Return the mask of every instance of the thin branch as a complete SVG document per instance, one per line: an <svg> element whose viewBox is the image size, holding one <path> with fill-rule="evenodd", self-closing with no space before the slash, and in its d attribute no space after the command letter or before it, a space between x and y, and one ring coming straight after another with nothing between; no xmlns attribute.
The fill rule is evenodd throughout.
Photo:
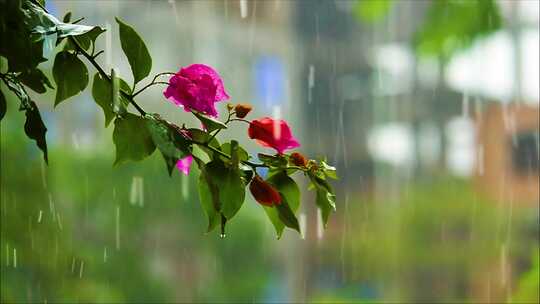
<svg viewBox="0 0 540 304"><path fill-rule="evenodd" d="M95 57L103 52L103 51L98 52L94 57L86 52L80 45L74 37L68 35L68 39L77 47L77 52L83 55L96 69L101 76L112 83L112 79L95 60ZM141 92L141 89L132 95L120 90L120 92L137 110L142 116L146 116L146 112L134 101L133 97ZM233 158L222 151L211 146L207 143L198 142L191 140L192 144L197 144L205 147L229 159ZM154 82L160 75L175 74L171 72L164 72L156 75L151 83L142 89L144 89L155 84L169 84L164 82ZM269 167L264 164L258 164L246 160L241 162L249 166L254 170L258 167ZM306 168L295 166L289 166L283 169L296 169L306 171ZM230 115L228 121L243 121L249 123L249 121L242 119L230 119ZM48 11L38 2L33 0L31 0L39 6L46 12ZM7 83L6 78L8 74L3 74L2 80ZM75 23L85 19L82 18L74 22ZM218 133L217 131L214 136Z"/></svg>
<svg viewBox="0 0 540 304"><path fill-rule="evenodd" d="M91 57L95 59L96 58L95 53L95 42L93 41L91 41L92 46L91 51Z"/></svg>
<svg viewBox="0 0 540 304"><path fill-rule="evenodd" d="M210 139L206 142L207 144L211 142L218 134L222 129L217 129L215 133L211 135ZM229 112L228 117L225 123L226 124L228 124L231 120L231 118L233 114L233 112Z"/></svg>
<svg viewBox="0 0 540 304"><path fill-rule="evenodd" d="M161 84L169 85L168 84L170 83L164 82L152 82L148 84L134 93L132 95L133 98L140 94L141 93L146 89L154 85Z"/></svg>
<svg viewBox="0 0 540 304"><path fill-rule="evenodd" d="M100 51L91 57L93 57L95 59L96 58L103 53L104 53L104 50L102 50Z"/></svg>
<svg viewBox="0 0 540 304"><path fill-rule="evenodd" d="M168 75L174 75L177 73L171 72L164 72L156 74L152 81L152 82L156 82L155 81L159 76Z"/></svg>
<svg viewBox="0 0 540 304"><path fill-rule="evenodd" d="M104 78L107 79L112 85L112 80L103 69L95 60L95 58L94 58L83 49L77 41L76 39L71 36L68 36L68 37L72 43L76 46L78 52L82 54L97 70L100 75ZM142 116L146 115L146 112L134 101L132 96L123 91L119 91L137 110Z"/></svg>
<svg viewBox="0 0 540 304"><path fill-rule="evenodd" d="M238 118L234 118L229 121L239 121L244 122L248 124L252 124L251 123L249 120Z"/></svg>
<svg viewBox="0 0 540 304"><path fill-rule="evenodd" d="M76 24L84 20L86 18L84 17L77 19L76 21L72 22L72 24Z"/></svg>

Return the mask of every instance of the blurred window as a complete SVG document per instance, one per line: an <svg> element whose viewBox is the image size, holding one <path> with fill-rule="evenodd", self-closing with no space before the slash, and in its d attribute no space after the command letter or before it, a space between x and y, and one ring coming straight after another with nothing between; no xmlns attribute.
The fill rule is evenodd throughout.
<svg viewBox="0 0 540 304"><path fill-rule="evenodd" d="M538 174L540 168L539 151L538 147L539 141L539 132L521 132L516 135L516 140L514 145L512 145L512 162L515 172L521 175Z"/></svg>

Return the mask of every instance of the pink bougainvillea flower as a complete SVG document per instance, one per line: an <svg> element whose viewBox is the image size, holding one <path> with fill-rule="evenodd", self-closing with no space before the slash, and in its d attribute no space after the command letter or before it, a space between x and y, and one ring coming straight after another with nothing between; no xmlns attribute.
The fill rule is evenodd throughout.
<svg viewBox="0 0 540 304"><path fill-rule="evenodd" d="M193 157L190 155L178 160L176 164L177 169L185 175L189 175L190 169L191 164L193 160Z"/></svg>
<svg viewBox="0 0 540 304"><path fill-rule="evenodd" d="M283 120L275 120L268 117L264 117L259 119L251 121L248 130L248 136L253 139L257 140L258 143L263 146L273 148L281 155L285 150L296 148L300 146L299 142L294 137L287 123Z"/></svg>
<svg viewBox="0 0 540 304"><path fill-rule="evenodd" d="M168 85L164 92L164 96L176 105L181 106L188 112L194 110L210 116L217 117L217 111L214 104L217 102L230 99L224 87L222 79L214 69L204 64L194 64L182 69L171 77Z"/></svg>

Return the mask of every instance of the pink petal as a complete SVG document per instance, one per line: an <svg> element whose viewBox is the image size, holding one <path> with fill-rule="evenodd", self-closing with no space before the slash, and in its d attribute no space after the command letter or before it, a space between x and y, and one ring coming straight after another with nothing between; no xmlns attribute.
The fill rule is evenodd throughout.
<svg viewBox="0 0 540 304"><path fill-rule="evenodd" d="M185 175L189 175L190 169L191 164L193 160L193 157L190 155L178 160L176 164L176 166L180 172L181 172Z"/></svg>
<svg viewBox="0 0 540 304"><path fill-rule="evenodd" d="M215 97L215 101L221 101L229 99L229 96L225 90L222 79L216 71L212 67L202 64L193 64L189 66L180 70L180 74L184 75L188 78L193 79L197 79L201 75L205 74L211 77L216 87Z"/></svg>

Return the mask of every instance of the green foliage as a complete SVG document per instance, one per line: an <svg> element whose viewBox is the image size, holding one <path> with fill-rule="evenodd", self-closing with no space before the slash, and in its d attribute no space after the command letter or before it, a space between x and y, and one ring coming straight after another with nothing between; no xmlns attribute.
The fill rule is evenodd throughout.
<svg viewBox="0 0 540 304"><path fill-rule="evenodd" d="M8 74L7 74L2 77L2 79L9 90L15 94L20 101L20 105L19 109L22 110L26 110L31 108L31 102L30 98L21 82L16 79L17 78L12 77Z"/></svg>
<svg viewBox="0 0 540 304"><path fill-rule="evenodd" d="M9 72L21 72L30 69L36 68L39 63L46 61L43 57L43 38L33 36L32 33L44 26L35 24L36 16L35 18L36 10L34 5L28 1L16 0L0 0L1 8L0 13L0 55L5 57L8 60Z"/></svg>
<svg viewBox="0 0 540 304"><path fill-rule="evenodd" d="M296 182L283 171L281 171L266 180L277 189L280 194L282 201L280 205L276 206L276 208L265 206L263 206L266 213L275 228L278 239L281 238L285 226L292 228L300 232L300 228L297 220L295 214L298 210L300 205L300 191Z"/></svg>
<svg viewBox="0 0 540 304"><path fill-rule="evenodd" d="M24 72L17 76L18 80L19 80L25 85L33 90L38 93L41 94L45 93L47 89L46 86L50 89L54 89L50 81L40 69L36 68L37 69L28 70Z"/></svg>
<svg viewBox="0 0 540 304"><path fill-rule="evenodd" d="M6 100L4 95L0 90L0 121L2 120L5 115L5 114L7 110L7 105Z"/></svg>
<svg viewBox="0 0 540 304"><path fill-rule="evenodd" d="M134 29L117 18L116 19L119 27L121 46L123 51L127 58L131 68L135 84L149 75L152 65L152 60L147 48L142 39Z"/></svg>
<svg viewBox="0 0 540 304"><path fill-rule="evenodd" d="M62 51L56 55L53 68L53 76L57 86L57 90L55 100L55 106L67 99L78 94L86 88L89 80L88 71L85 64L74 54L67 51Z"/></svg>
<svg viewBox="0 0 540 304"><path fill-rule="evenodd" d="M186 131L188 131L193 141L201 143L207 143L208 147L204 146L193 145L193 149L192 154L196 157L201 160L205 160L206 163L211 159L216 158L214 157L219 157L215 151L220 149L219 141L214 137L212 138L210 134L206 132L199 129L191 128ZM220 148L223 149L223 146ZM214 150L210 149L213 148Z"/></svg>
<svg viewBox="0 0 540 304"><path fill-rule="evenodd" d="M285 226L300 231L296 214L301 201L298 186L289 176L297 172L302 172L309 177L317 188L317 205L322 209L325 225L330 211L335 209L335 196L326 178L336 178L335 169L324 162L311 161L302 167L289 164L289 154L270 155L258 154L261 163L251 162L248 152L234 139L220 145L216 135L234 121L233 105L229 105L228 119L224 122L195 111L191 112L203 125L202 129L182 127L167 121L157 114L148 114L133 100L139 93L156 84L164 84L156 78L169 73L159 73L144 88L134 91L135 85L148 76L152 68L152 60L145 44L140 36L133 28L117 18L122 49L131 67L134 83L132 88L112 70L109 76L95 59L102 51L96 52L96 40L104 31L101 27L77 24L81 19L70 24L72 17L70 12L60 21L46 11L42 3L35 0L0 0L2 7L0 14L0 56L7 59L8 72L0 73L0 78L10 91L20 99L20 109L26 111L25 133L43 151L44 159L48 163L47 146L45 136L47 129L43 122L37 105L27 93L26 86L40 94L55 90L55 106L85 90L89 81L88 69L82 58L90 63L97 71L93 78L92 97L104 113L106 128L114 118L113 142L116 148L115 164L143 160L152 154L156 148L160 151L170 177L179 159L192 155L200 171L199 192L201 204L208 218L208 231L213 230L219 223L224 234L226 225L238 212L244 203L246 187L256 173L257 168L264 167L269 169L268 180L279 192L282 199L280 204L265 210L276 229L279 238L282 234ZM54 38L59 51L55 56L51 74L56 84L56 90L38 64L46 60L42 55L44 42L51 43ZM4 115L7 107L3 93L0 97L0 120ZM129 105L134 107L138 115L129 112Z"/></svg>
<svg viewBox="0 0 540 304"><path fill-rule="evenodd" d="M214 160L205 165L205 169L207 182L212 190L211 193L213 197L212 200L218 203L213 205L219 207L216 211L220 212L228 220L232 219L244 202L245 192L245 184L242 179L238 167L227 167L221 160Z"/></svg>
<svg viewBox="0 0 540 304"><path fill-rule="evenodd" d="M40 37L40 35L47 35L55 33L57 25L62 24L57 18L50 14L44 11L40 5L38 5L31 1L23 1L22 3L23 11L25 15L24 21L31 30L32 34L41 34L35 36Z"/></svg>
<svg viewBox="0 0 540 304"><path fill-rule="evenodd" d="M26 110L26 121L24 127L25 132L27 136L35 141L38 147L42 150L44 159L47 164L48 162L47 146L45 138L45 134L47 130L41 118L40 112L35 103L32 101L29 103L31 104L30 108Z"/></svg>
<svg viewBox="0 0 540 304"><path fill-rule="evenodd" d="M175 166L179 159L178 158L169 156L164 154L160 151L161 154L165 162L167 170L169 174L169 176L172 176Z"/></svg>
<svg viewBox="0 0 540 304"><path fill-rule="evenodd" d="M364 22L370 23L379 21L388 15L393 5L394 0L360 0L355 3L353 10L354 15L358 18Z"/></svg>
<svg viewBox="0 0 540 304"><path fill-rule="evenodd" d="M222 129L226 129L227 127L225 124L215 119L202 114L197 112L198 111L192 111L192 112L200 121L207 130L209 132L213 132L211 131Z"/></svg>
<svg viewBox="0 0 540 304"><path fill-rule="evenodd" d="M430 2L432 3L427 13L424 23L421 28L416 34L414 42L417 51L420 55L431 56L439 56L444 59L448 59L458 51L470 46L474 40L492 33L501 27L502 21L497 4L494 0L476 0L472 1L444 0Z"/></svg>
<svg viewBox="0 0 540 304"><path fill-rule="evenodd" d="M92 44L94 44L98 36L105 32L105 29L98 26L90 27L90 30L86 31L82 31L82 33L71 37L76 40L83 50L88 50ZM63 50L77 51L77 47L75 45L71 40L67 40ZM62 40L61 36L58 38L58 45Z"/></svg>
<svg viewBox="0 0 540 304"><path fill-rule="evenodd" d="M104 78L98 73L96 73L93 80L92 95L95 101L102 109L104 113L105 119L105 126L108 126L112 120L115 116L115 113L113 111L113 89L111 83L108 79ZM129 86L124 80L120 79L120 90L127 92L131 92ZM119 97L121 103L127 108L129 101L125 96L121 95Z"/></svg>
<svg viewBox="0 0 540 304"><path fill-rule="evenodd" d="M511 303L537 303L540 299L540 251L537 247L534 252L531 256L531 268L519 278L517 288L515 292L509 301Z"/></svg>
<svg viewBox="0 0 540 304"><path fill-rule="evenodd" d="M198 182L199 200L204 211L208 219L208 223L207 232L211 231L220 224L221 214L217 211L221 209L219 198L219 190L217 189L217 185L214 184L209 172L207 172L205 164L200 162L199 167L201 171Z"/></svg>
<svg viewBox="0 0 540 304"><path fill-rule="evenodd" d="M332 166L328 165L329 164L325 161L327 160L321 160L320 162L322 173L323 171L324 175L330 178L334 179L338 179L336 168Z"/></svg>
<svg viewBox="0 0 540 304"><path fill-rule="evenodd" d="M434 56L447 60L456 53L471 46L474 41L495 32L502 27L502 19L496 0L438 0L436 1L426 1L428 7L423 23L415 34L412 42L418 55L430 57ZM353 13L358 20L367 23L380 22L387 16L397 1L389 0L358 0L353 9Z"/></svg>
<svg viewBox="0 0 540 304"><path fill-rule="evenodd" d="M115 165L129 160L136 161L142 160L153 153L156 147L154 143L153 138L147 128L147 123L148 119L143 118L139 116L127 113L124 117L117 117L115 120L113 136L113 141L116 147L116 156Z"/></svg>
<svg viewBox="0 0 540 304"><path fill-rule="evenodd" d="M151 135L152 140L160 151L166 156L178 159L182 158L190 154L190 145L187 139L177 131L177 129L167 122L160 118L158 114L154 114L152 115L147 115L145 121L146 121L146 125Z"/></svg>
<svg viewBox="0 0 540 304"><path fill-rule="evenodd" d="M283 155L269 155L261 153L257 154L259 160L266 165L270 167L282 167L286 166L288 162L287 158Z"/></svg>
<svg viewBox="0 0 540 304"><path fill-rule="evenodd" d="M72 14L71 12L67 12L64 16L63 18L63 22L65 23L69 23L71 19Z"/></svg>
<svg viewBox="0 0 540 304"><path fill-rule="evenodd" d="M316 192L316 205L320 208L322 217L323 223L326 227L330 213L336 209L335 201L336 199L334 191L332 187L326 180L324 177L311 171L309 174L309 177L312 185Z"/></svg>
<svg viewBox="0 0 540 304"><path fill-rule="evenodd" d="M236 163L236 166L238 166L240 162L247 161L249 158L248 152L243 148L239 146L238 145L237 141L235 146L235 150L234 154L231 148L233 147L233 146L232 142L236 141L232 141L231 143L225 143L220 147L221 151L225 153L226 154L233 156L233 155L237 157L237 160L233 161L231 161L228 159L222 156L220 156L221 159L226 162Z"/></svg>
<svg viewBox="0 0 540 304"><path fill-rule="evenodd" d="M250 212L243 212L227 227L228 237L223 239L201 233L207 224L197 200L197 178L177 175L170 179L164 172L161 156L155 153L143 162L128 164L111 169L111 162L108 150L114 148L110 142L90 155L84 156L69 147L49 146L50 166L43 172L40 159L20 156L28 153L24 132L6 132L14 124L21 121L10 111L2 125L2 188L0 192L2 209L0 248L0 278L0 303L42 302L55 303L83 302L88 303L162 303L175 299L181 302L214 302L218 301L247 302L264 297L268 285L276 275L274 263L269 263L269 245L275 245L264 231L264 218ZM144 180L144 207L129 204L132 176L142 176ZM116 209L120 209L120 249L115 248ZM158 261L163 269L184 269L181 271L155 273L152 261ZM50 209L51 200L56 214L60 215L62 230ZM13 248L17 249L18 267L13 269ZM14 96L8 96L8 105L16 104ZM47 188L43 183L41 174L45 174ZM188 184L184 192L179 185ZM43 215L38 223L40 211Z"/></svg>
<svg viewBox="0 0 540 304"><path fill-rule="evenodd" d="M94 44L99 35L101 35L106 30L98 26L92 27L84 27L86 28L75 30L74 28L71 32L72 38L75 39L82 49L88 50L92 44ZM74 51L78 49L71 40L68 40L64 48L66 50L72 50ZM66 24L65 27L66 27L65 32L68 32L70 28L67 28L67 26L75 26L72 24ZM63 38L59 37L57 44L61 42Z"/></svg>
<svg viewBox="0 0 540 304"><path fill-rule="evenodd" d="M59 23L56 27L57 33L59 38L64 38L70 36L82 36L90 32L95 30L94 34L92 35L98 35L104 31L104 30L97 26L89 26L76 24L64 23Z"/></svg>

